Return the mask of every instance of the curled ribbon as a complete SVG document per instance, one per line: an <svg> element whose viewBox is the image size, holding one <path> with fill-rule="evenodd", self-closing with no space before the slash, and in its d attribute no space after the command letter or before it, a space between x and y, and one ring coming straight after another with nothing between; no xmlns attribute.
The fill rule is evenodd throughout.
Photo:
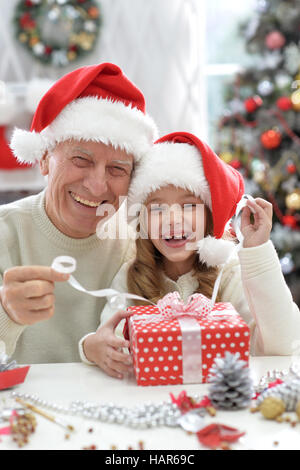
<svg viewBox="0 0 300 470"><path fill-rule="evenodd" d="M126 309L126 299L141 300L145 302L150 303L154 306L158 307L160 314L148 315L139 315L139 318L151 321L161 321L161 315L165 317L174 317L191 316L191 317L207 315L212 319L222 319L227 318L232 313L227 313L224 318L224 312L213 311L214 306L208 298L201 294L194 294L189 297L186 304L182 301L178 292L174 292L167 294L155 304L147 299L143 297L128 293L123 293L111 288L96 290L87 290L80 284L72 274L76 269L76 261L73 257L67 256L59 256L53 260L51 267L58 272L70 275L68 282L71 286L77 290L96 297L107 297L111 307L119 309Z"/></svg>
<svg viewBox="0 0 300 470"><path fill-rule="evenodd" d="M59 256L53 260L51 267L56 271L61 273L70 274L68 282L71 286L77 290L96 297L107 297L110 304L113 308L120 309L126 309L126 300L129 299L138 300L142 300L148 302L148 300L142 297L132 294L126 293L122 293L116 290L110 288L97 290L88 290L83 287L75 278L72 274L76 269L76 261L73 257L67 256Z"/></svg>

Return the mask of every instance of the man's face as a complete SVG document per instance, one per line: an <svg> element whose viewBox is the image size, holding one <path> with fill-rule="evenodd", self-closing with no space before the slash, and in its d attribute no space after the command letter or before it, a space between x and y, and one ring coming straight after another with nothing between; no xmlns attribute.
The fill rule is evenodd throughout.
<svg viewBox="0 0 300 470"><path fill-rule="evenodd" d="M95 233L97 225L103 217L95 215L100 204L111 204L117 211L119 207L119 197L127 195L133 164L133 156L120 149L115 149L102 143L89 141L88 142L72 140L60 143L53 150L46 153L40 163L41 173L48 176L48 184L46 194L46 212L55 226L66 235L73 238L85 238Z"/></svg>

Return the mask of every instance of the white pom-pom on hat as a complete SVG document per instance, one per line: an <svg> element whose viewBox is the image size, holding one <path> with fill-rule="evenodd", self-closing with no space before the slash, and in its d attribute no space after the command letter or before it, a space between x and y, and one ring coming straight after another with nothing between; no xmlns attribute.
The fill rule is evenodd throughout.
<svg viewBox="0 0 300 470"><path fill-rule="evenodd" d="M19 162L25 162L33 164L37 162L47 149L44 141L39 133L32 132L30 133L25 130L19 129L15 129L13 132L11 141L10 146L14 154ZM22 158L19 158L19 155L22 155Z"/></svg>
<svg viewBox="0 0 300 470"><path fill-rule="evenodd" d="M197 251L199 256L199 260L204 263L209 267L218 266L226 263L229 257L232 253L235 247L235 243L233 241L222 239L218 239L212 236L207 236L201 240L197 244Z"/></svg>

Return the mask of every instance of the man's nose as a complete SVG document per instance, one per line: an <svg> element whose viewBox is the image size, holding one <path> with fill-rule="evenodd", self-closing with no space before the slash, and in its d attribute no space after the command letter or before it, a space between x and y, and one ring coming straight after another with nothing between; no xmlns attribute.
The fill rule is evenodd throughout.
<svg viewBox="0 0 300 470"><path fill-rule="evenodd" d="M107 176L105 167L103 165L92 168L84 178L84 185L93 196L98 197L108 191L108 187Z"/></svg>

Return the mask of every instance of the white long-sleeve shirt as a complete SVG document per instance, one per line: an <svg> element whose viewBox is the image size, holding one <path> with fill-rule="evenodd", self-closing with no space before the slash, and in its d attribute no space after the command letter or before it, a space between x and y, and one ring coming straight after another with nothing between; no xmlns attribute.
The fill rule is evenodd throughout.
<svg viewBox="0 0 300 470"><path fill-rule="evenodd" d="M292 296L283 276L279 260L273 242L269 241L257 247L240 249L237 257L225 266L221 281L219 293L222 301L231 303L250 327L251 337L251 347L250 354L255 355L292 355L300 340L300 314L298 306L293 302ZM198 282L190 272L181 276L175 282L165 276L164 280L166 292L178 291L184 301L198 289ZM127 273L130 261L123 265L111 284L112 288L121 292L128 292L127 283ZM107 302L102 312L100 319L100 325L106 322L115 312ZM80 357L83 361L91 364L86 358L83 351L83 343L86 336L79 342ZM116 334L122 335L123 322L121 322L116 330ZM134 305L134 301L129 301L127 305Z"/></svg>

